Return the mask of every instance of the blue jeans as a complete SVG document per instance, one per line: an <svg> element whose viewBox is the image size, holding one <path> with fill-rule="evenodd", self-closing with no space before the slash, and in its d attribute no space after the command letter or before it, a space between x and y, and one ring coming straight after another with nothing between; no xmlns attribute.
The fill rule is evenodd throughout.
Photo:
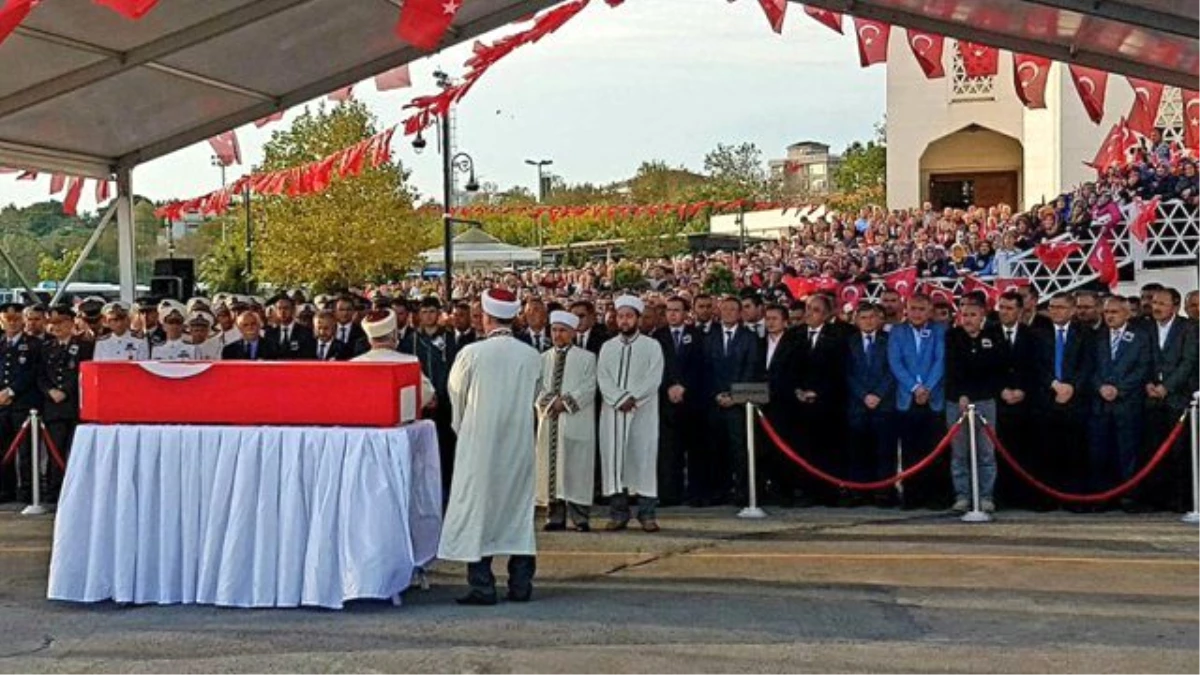
<svg viewBox="0 0 1200 675"><path fill-rule="evenodd" d="M968 422L964 420L963 426L952 442L951 473L956 500L971 498L970 439ZM977 455L980 499L993 499L997 468L993 444L984 432L977 419L976 424ZM996 404L994 400L974 401L978 415L985 417L994 428L996 424ZM956 422L960 414L957 403L948 400L946 404L946 417L948 426Z"/></svg>

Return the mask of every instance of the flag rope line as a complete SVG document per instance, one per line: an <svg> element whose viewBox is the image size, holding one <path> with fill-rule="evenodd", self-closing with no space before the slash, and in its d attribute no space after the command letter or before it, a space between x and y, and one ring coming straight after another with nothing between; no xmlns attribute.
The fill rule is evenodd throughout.
<svg viewBox="0 0 1200 675"><path fill-rule="evenodd" d="M761 409L754 408L764 431L779 451L808 472L817 477L840 488L864 491L871 491L887 488L924 470L949 448L952 441L961 430L966 415L961 416L951 427L934 450L919 462L889 478L871 482L858 482L842 479L827 473L810 463L800 455L780 436Z"/></svg>
<svg viewBox="0 0 1200 675"><path fill-rule="evenodd" d="M30 423L29 419L26 419L20 430L8 448L0 462L0 466L6 465L13 461L20 445L27 435L29 430Z"/></svg>
<svg viewBox="0 0 1200 675"><path fill-rule="evenodd" d="M44 424L40 425L40 433L48 453L60 470L65 473L66 467L65 461L60 451L50 435Z"/></svg>
<svg viewBox="0 0 1200 675"><path fill-rule="evenodd" d="M1007 462L1017 475L1038 491L1062 501L1083 504L1094 504L1106 502L1126 494L1140 483L1162 462L1182 433L1187 416L1186 410L1167 438L1147 463L1128 480L1104 492L1092 494L1080 494L1064 492L1047 485L1036 478L1020 465L1000 440L994 429L983 416L979 416L984 432L992 442L997 453Z"/></svg>

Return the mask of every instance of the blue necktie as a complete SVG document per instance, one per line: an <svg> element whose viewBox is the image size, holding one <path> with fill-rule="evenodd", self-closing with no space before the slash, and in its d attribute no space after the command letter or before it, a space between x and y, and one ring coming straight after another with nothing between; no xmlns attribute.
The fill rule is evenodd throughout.
<svg viewBox="0 0 1200 675"><path fill-rule="evenodd" d="M257 342L250 342L248 351L250 360L256 360Z"/></svg>
<svg viewBox="0 0 1200 675"><path fill-rule="evenodd" d="M1066 336L1066 328L1057 328L1057 334L1055 352L1054 370L1055 374L1055 379L1061 382L1063 377L1063 370Z"/></svg>
<svg viewBox="0 0 1200 675"><path fill-rule="evenodd" d="M1116 359L1122 335L1120 332L1113 332L1110 342L1111 358L1115 360Z"/></svg>

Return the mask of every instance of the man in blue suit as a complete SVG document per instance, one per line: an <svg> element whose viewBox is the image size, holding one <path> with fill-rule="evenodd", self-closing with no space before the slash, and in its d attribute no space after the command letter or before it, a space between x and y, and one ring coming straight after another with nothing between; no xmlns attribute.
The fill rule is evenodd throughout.
<svg viewBox="0 0 1200 675"><path fill-rule="evenodd" d="M662 348L664 360L663 379L660 389L659 404L660 427L658 461L658 496L662 506L676 505L686 498L690 501L700 501L706 498L711 480L707 475L711 465L711 450L702 428L709 398L704 392L704 336L699 330L684 323L690 306L685 298L673 295L665 303L667 325L656 330L653 335ZM688 478L685 490L685 471Z"/></svg>
<svg viewBox="0 0 1200 675"><path fill-rule="evenodd" d="M862 482L879 480L895 474L897 463L897 441L895 421L895 402L896 382L888 363L888 334L882 330L883 312L881 307L865 302L859 305L856 316L857 331L848 338L848 356L846 384L848 393L847 413L850 435L849 443L851 479ZM895 505L895 488L876 492L875 499L878 506Z"/></svg>
<svg viewBox="0 0 1200 675"><path fill-rule="evenodd" d="M1132 476L1136 467L1143 428L1146 397L1146 385L1152 381L1153 353L1152 334L1134 329L1130 321L1130 308L1123 298L1111 297L1105 300L1103 314L1107 329L1100 332L1094 341L1095 365L1092 392L1095 398L1093 403L1090 446L1091 456L1091 471L1089 491L1095 492L1105 490ZM1123 506L1130 507L1132 502L1123 499Z"/></svg>
<svg viewBox="0 0 1200 675"><path fill-rule="evenodd" d="M733 383L760 381L759 337L740 323L741 306L737 297L727 296L720 301L720 324L711 329L708 336L706 361L709 365L710 405L714 444L720 449L714 457L714 479L712 500L723 504L731 492L734 501L739 504L745 503L748 488L746 439L744 406L733 403L730 394Z"/></svg>
<svg viewBox="0 0 1200 675"><path fill-rule="evenodd" d="M944 409L945 327L930 320L932 305L929 296L917 294L908 299L907 321L894 327L889 336L888 347L889 366L896 381L896 405L903 467L911 467L932 451L940 439L942 429L941 416ZM947 492L947 462L940 461L914 477L905 481L903 508L929 507L943 508Z"/></svg>

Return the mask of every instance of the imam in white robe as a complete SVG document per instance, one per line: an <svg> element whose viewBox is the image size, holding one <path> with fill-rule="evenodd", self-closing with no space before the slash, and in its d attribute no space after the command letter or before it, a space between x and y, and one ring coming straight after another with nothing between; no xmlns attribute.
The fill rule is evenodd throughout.
<svg viewBox="0 0 1200 675"><path fill-rule="evenodd" d="M662 379L664 361L660 345L656 340L638 333L630 338L619 335L605 342L600 351L597 368L597 381L602 400L599 430L603 494L612 495L627 490L632 494L657 498L657 454L659 433L658 392ZM636 400L636 407L627 414L617 410L629 399Z"/></svg>
<svg viewBox="0 0 1200 675"><path fill-rule="evenodd" d="M535 555L534 516L536 493L534 410L541 372L540 354L505 331L495 332L486 339L469 345L457 354L449 375L448 388L453 414L452 425L457 434L456 456L449 501L440 542L438 558L471 563L493 555Z"/></svg>
<svg viewBox="0 0 1200 675"><path fill-rule="evenodd" d="M569 347L566 351L561 383L556 391L554 382L556 359L560 349L554 348L541 355L541 395L538 400L537 463L538 504L546 506L551 499L560 499L581 505L591 505L594 490L596 357L583 348ZM567 410L556 415L551 413L550 408L560 398ZM550 461L552 452L554 457L555 485L550 486Z"/></svg>

